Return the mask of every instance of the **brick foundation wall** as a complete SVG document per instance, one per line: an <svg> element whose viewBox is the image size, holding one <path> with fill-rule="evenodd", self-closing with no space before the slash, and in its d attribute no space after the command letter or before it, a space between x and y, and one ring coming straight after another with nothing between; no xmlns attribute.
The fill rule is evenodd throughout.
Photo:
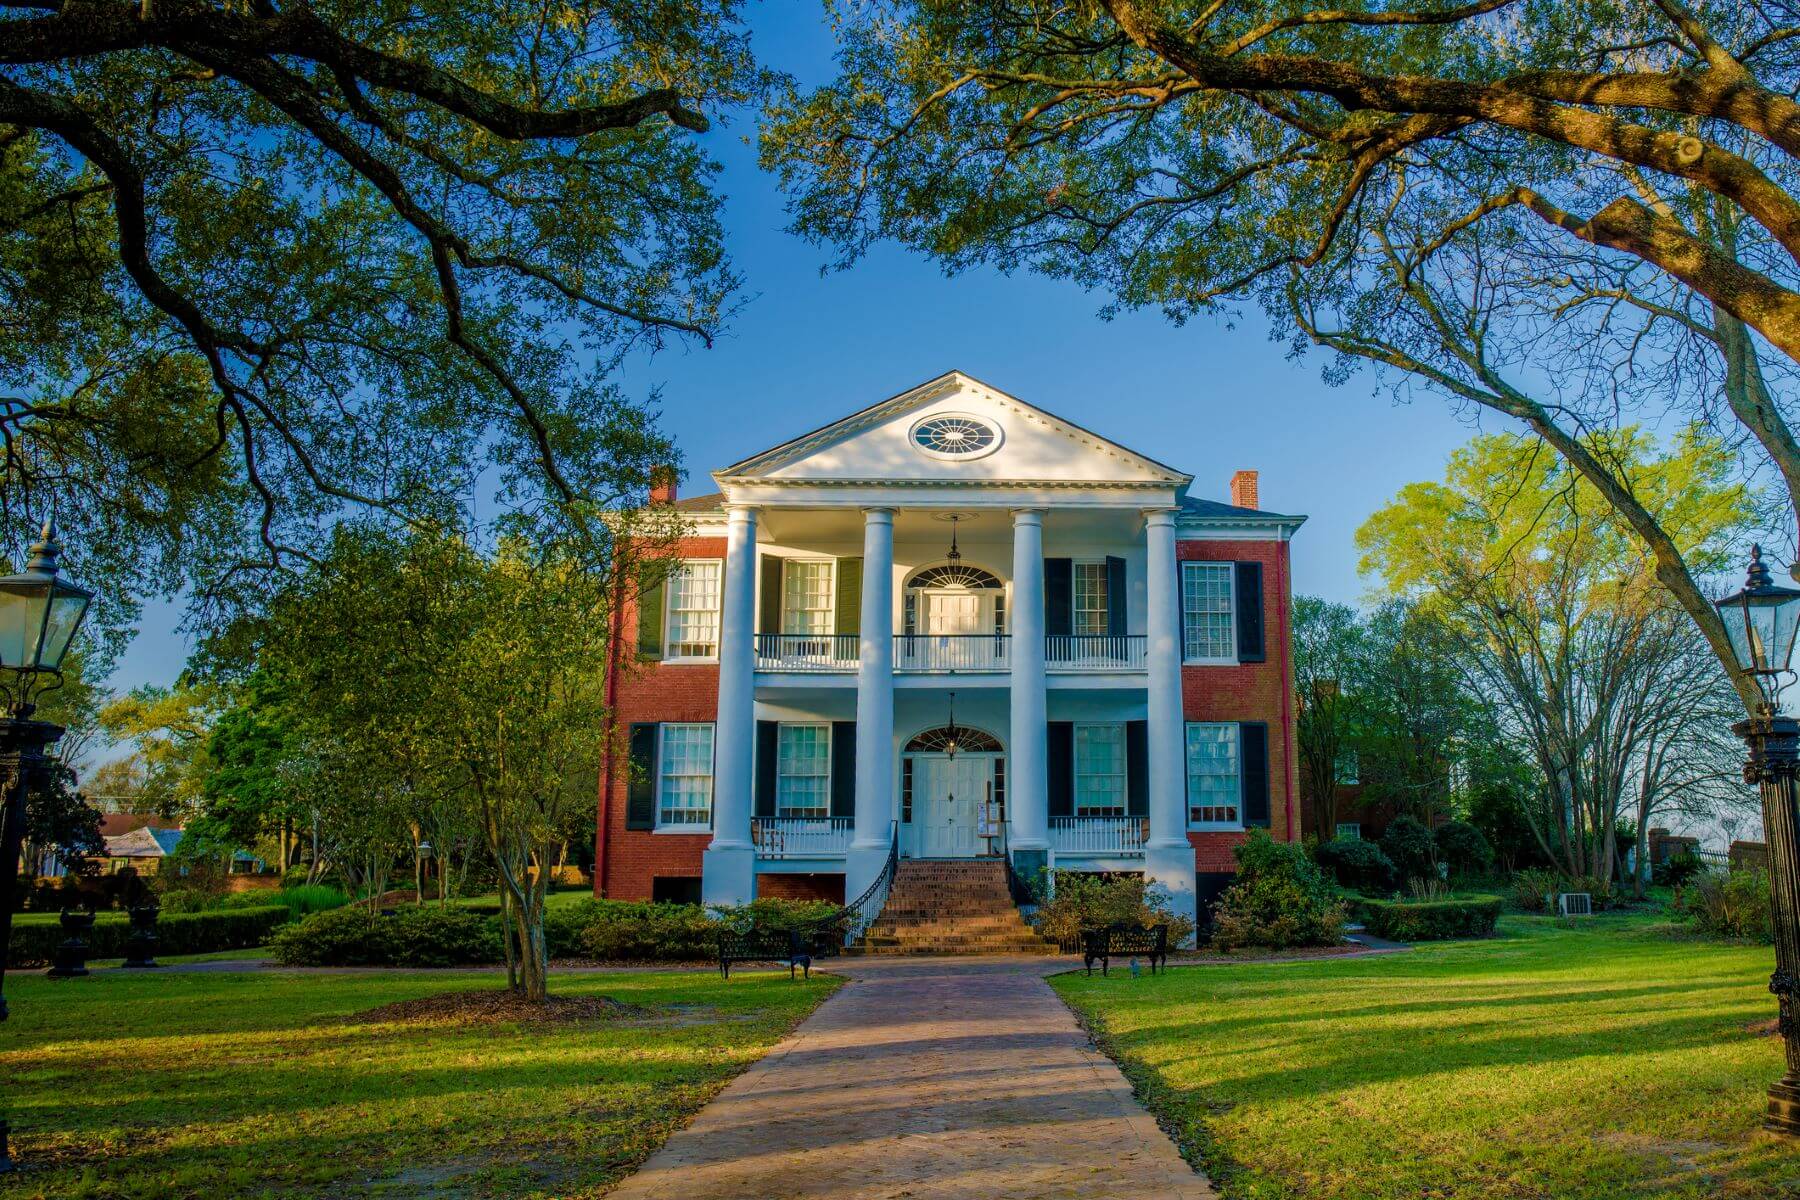
<svg viewBox="0 0 1800 1200"><path fill-rule="evenodd" d="M817 873L763 873L756 876L756 891L759 898L775 898L798 901L822 901L842 905L845 901L845 876L841 874Z"/></svg>

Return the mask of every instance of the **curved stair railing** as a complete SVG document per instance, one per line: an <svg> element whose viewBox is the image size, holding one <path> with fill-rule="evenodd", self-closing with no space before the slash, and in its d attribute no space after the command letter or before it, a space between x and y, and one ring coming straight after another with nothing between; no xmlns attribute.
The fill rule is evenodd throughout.
<svg viewBox="0 0 1800 1200"><path fill-rule="evenodd" d="M898 850L898 821L890 822L890 845L887 857L882 869L862 894L839 909L831 923L842 929L842 945L849 946L855 942L879 916L885 904L895 876L899 859Z"/></svg>

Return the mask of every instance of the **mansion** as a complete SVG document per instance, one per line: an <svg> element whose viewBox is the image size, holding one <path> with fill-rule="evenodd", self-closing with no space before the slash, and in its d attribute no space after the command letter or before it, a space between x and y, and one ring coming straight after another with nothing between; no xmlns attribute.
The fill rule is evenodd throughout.
<svg viewBox="0 0 1800 1200"><path fill-rule="evenodd" d="M1290 540L1305 518L1260 510L1254 471L1238 471L1221 500L1190 495L1191 476L955 371L715 472L718 493L680 499L665 481L650 496L685 518L677 566L624 613L625 650L640 660L617 679L616 736L601 794L595 890L611 897L737 903L762 895L834 899L859 896L890 860L1008 858L1023 877L1045 869L1145 873L1190 915L1230 882L1234 846L1256 826L1283 840L1299 840L1290 657Z"/></svg>

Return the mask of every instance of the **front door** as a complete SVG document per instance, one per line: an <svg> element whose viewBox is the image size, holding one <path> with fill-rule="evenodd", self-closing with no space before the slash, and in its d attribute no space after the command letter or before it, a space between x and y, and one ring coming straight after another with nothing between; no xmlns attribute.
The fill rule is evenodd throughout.
<svg viewBox="0 0 1800 1200"><path fill-rule="evenodd" d="M913 764L913 815L920 858L972 858L985 850L978 827L982 803L987 799L993 776L993 762L990 756L964 754L953 760L944 755L917 755Z"/></svg>
<svg viewBox="0 0 1800 1200"><path fill-rule="evenodd" d="M934 635L968 635L990 632L985 626L983 597L979 593L964 591L927 591L925 632Z"/></svg>

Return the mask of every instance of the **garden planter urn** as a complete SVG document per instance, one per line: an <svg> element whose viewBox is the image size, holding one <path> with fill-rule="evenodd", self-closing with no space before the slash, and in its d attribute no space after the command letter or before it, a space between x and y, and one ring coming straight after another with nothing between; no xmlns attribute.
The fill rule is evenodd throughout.
<svg viewBox="0 0 1800 1200"><path fill-rule="evenodd" d="M48 976L61 978L85 976L89 973L85 964L89 949L87 938L95 925L95 913L90 910L73 910L64 908L60 916L60 925L65 937L54 953L52 967L46 972Z"/></svg>
<svg viewBox="0 0 1800 1200"><path fill-rule="evenodd" d="M130 912L130 928L125 949L126 955L123 966L127 968L154 968L158 966L155 960L155 951L159 939L156 930L160 906L152 903L131 907Z"/></svg>

